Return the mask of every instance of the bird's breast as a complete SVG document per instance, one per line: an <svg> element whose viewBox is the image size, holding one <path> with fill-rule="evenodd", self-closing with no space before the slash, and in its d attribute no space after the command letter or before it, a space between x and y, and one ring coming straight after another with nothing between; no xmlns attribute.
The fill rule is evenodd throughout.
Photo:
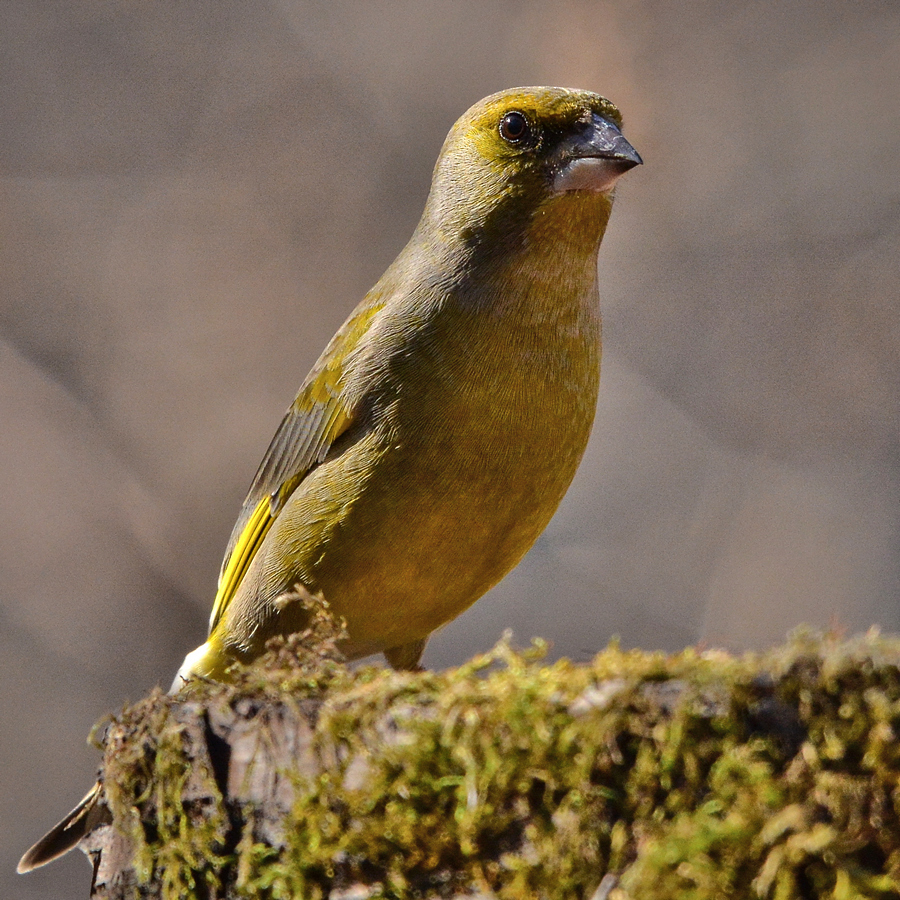
<svg viewBox="0 0 900 900"><path fill-rule="evenodd" d="M537 321L464 311L441 325L441 337L424 337L419 354L404 356L385 402L385 420L379 424L385 444L379 483L390 484L406 498L412 518L432 521L446 533L471 531L471 520L477 516L494 531L521 530L529 545L547 523L574 475L590 433L597 396L599 372L599 322L594 305L579 316L542 314Z"/></svg>
<svg viewBox="0 0 900 900"><path fill-rule="evenodd" d="M544 218L519 255L491 269L469 267L470 279L405 278L373 321L364 348L349 361L348 380L365 392L356 408L362 410L357 428L331 458L305 482L293 516L298 522L318 519L327 524L327 542L317 536L323 529L308 528L311 540L295 541L311 585L324 592L353 635L353 653L394 646L422 637L460 613L500 579L520 560L549 522L576 472L591 430L599 382L600 329L596 266L597 230L585 227L581 245L562 246L542 232L563 227Z"/></svg>

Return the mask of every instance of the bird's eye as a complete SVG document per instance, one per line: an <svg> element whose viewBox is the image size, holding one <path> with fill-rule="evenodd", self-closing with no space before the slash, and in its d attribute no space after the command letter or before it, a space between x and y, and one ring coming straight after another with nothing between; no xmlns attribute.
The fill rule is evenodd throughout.
<svg viewBox="0 0 900 900"><path fill-rule="evenodd" d="M516 145L523 143L528 137L530 133L530 127L525 115L517 111L511 111L504 115L499 124L499 131L501 136L506 142Z"/></svg>

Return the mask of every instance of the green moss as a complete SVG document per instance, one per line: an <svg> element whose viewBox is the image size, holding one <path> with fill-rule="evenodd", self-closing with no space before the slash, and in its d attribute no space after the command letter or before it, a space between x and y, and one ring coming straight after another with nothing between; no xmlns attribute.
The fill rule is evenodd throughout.
<svg viewBox="0 0 900 900"><path fill-rule="evenodd" d="M154 691L146 700L127 708L113 723L106 747L104 791L117 828L129 839L134 849L134 868L139 884L157 883L163 897L190 897L216 893L221 886L221 871L226 860L221 854L229 824L222 797L203 749L193 746L184 723L174 713L178 709L166 695ZM143 814L148 808L153 810L152 818Z"/></svg>
<svg viewBox="0 0 900 900"><path fill-rule="evenodd" d="M367 668L351 673L332 658L298 655L296 646L280 646L261 664L235 673L235 685L196 684L177 700L157 694L123 712L111 728L106 764L107 795L118 826L133 840L137 878L160 897L212 896L326 899L333 890L361 884L384 898L437 897L478 889L500 898L590 898L606 872L620 879L610 898L883 898L900 896L900 674L900 643L872 634L849 641L800 633L784 647L762 656L687 651L673 656L608 648L587 665L541 663L541 647L520 655L504 644L451 672L414 674ZM186 724L223 703L234 709L250 699L254 709L304 718L311 729L313 765L291 773L295 801L273 831L270 813L239 797L223 797L222 775Z"/></svg>

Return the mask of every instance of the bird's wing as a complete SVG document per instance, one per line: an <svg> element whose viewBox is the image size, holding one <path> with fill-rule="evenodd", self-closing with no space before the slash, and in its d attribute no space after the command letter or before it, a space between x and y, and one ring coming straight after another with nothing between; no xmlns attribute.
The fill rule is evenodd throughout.
<svg viewBox="0 0 900 900"><path fill-rule="evenodd" d="M272 524L289 498L310 471L324 459L334 442L353 423L355 411L348 402L343 378L345 361L349 351L359 342L384 304L378 300L371 300L360 305L334 337L313 368L284 417L257 471L231 535L220 573L217 593L210 618L210 634L215 629Z"/></svg>

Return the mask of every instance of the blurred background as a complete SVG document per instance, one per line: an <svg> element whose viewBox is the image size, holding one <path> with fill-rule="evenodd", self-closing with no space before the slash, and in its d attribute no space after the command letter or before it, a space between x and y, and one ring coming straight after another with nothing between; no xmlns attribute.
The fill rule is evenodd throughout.
<svg viewBox="0 0 900 900"><path fill-rule="evenodd" d="M600 260L605 327L604 368L595 433L576 481L552 525L520 567L475 607L432 639L424 661L443 668L490 647L508 626L521 644L538 634L553 641L553 653L585 660L617 634L627 646L677 650L695 642L737 650L778 642L796 625L900 630L900 6L883 2L553 2L228 2L7 2L0 9L0 476L5 526L0 531L0 895L11 898L86 898L90 873L80 853L24 879L12 872L22 850L80 799L100 758L84 739L97 718L170 679L185 653L203 640L222 552L249 481L285 408L329 337L406 241L418 219L440 145L454 119L483 95L519 84L559 84L598 90L622 107L629 137L647 164L623 178Z"/></svg>

